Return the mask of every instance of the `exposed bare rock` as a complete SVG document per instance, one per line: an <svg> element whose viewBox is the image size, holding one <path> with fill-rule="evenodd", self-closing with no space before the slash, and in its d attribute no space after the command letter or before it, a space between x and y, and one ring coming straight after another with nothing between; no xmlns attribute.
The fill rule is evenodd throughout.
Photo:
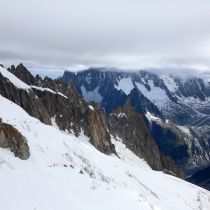
<svg viewBox="0 0 210 210"><path fill-rule="evenodd" d="M107 130L106 120L103 113L98 106L97 108L97 112L93 112L93 111L89 109L88 104L84 100L77 92L72 84L66 84L62 82L46 77L43 79L37 75L35 78L31 75L29 71L21 64L16 68L13 66L8 70L29 85L33 85L44 88L48 88L53 91L50 91L43 89L32 87L33 90L26 91L17 89L9 83L5 89L0 86L0 95L2 90L2 95L8 98L16 103L22 107L31 115L39 119L43 122L47 124L51 124L51 119L49 118L54 118L56 123L61 130L67 130L77 136L84 130L85 134L90 138L90 142L99 150L107 154L116 153L115 150L114 145L111 143L110 136ZM12 93L16 91L19 97L17 97ZM10 87L11 92L7 93L6 90ZM24 97L19 98L24 94Z"/></svg>
<svg viewBox="0 0 210 210"><path fill-rule="evenodd" d="M51 124L50 117L47 111L44 106L40 101L34 92L30 89L24 90L26 89L19 89L15 86L6 78L0 73L0 94L4 97L12 101L23 108L26 112L32 116L37 118L41 120L43 123L47 124Z"/></svg>
<svg viewBox="0 0 210 210"><path fill-rule="evenodd" d="M33 85L35 82L35 80L33 76L26 68L21 62L15 69L15 66L14 65L10 66L12 67L7 69L21 80L27 84L29 85Z"/></svg>
<svg viewBox="0 0 210 210"><path fill-rule="evenodd" d="M29 148L26 138L15 128L13 126L2 122L2 120L0 117L0 147L4 148L8 148L13 152L15 156L19 157L19 158L24 160L28 159L30 155Z"/></svg>
<svg viewBox="0 0 210 210"><path fill-rule="evenodd" d="M36 94L44 105L50 116L52 119L54 116L56 123L61 130L69 130L67 131L72 132L78 137L83 129L85 134L90 138L90 142L100 151L106 154L116 153L115 150L114 145L111 143L110 136L107 130L107 126L105 118L105 114L101 110L96 104L92 105L88 105L75 91L71 90L69 85L68 94L67 94L68 98L62 96L58 94L54 94L48 91L43 91L35 89L34 90Z"/></svg>
<svg viewBox="0 0 210 210"><path fill-rule="evenodd" d="M77 136L80 134L81 130L81 123L83 111L82 107L79 106L79 102L75 101L75 103L71 103L71 100L58 94L54 94L48 91L43 91L36 89L34 89L34 91L38 97L40 101L45 107L49 114L50 118L55 118L55 121L58 126L61 130L69 130L67 131L72 132Z"/></svg>
<svg viewBox="0 0 210 210"><path fill-rule="evenodd" d="M26 68L21 62L16 68L13 64L10 69L9 67L8 70L9 71L15 75L17 77L24 82L29 85L33 85L35 82L35 80L33 76Z"/></svg>
<svg viewBox="0 0 210 210"><path fill-rule="evenodd" d="M112 114L108 117L109 129L113 135L118 136L123 140L124 144L138 156L146 160L146 161L153 169L157 170L161 170L166 169L173 172L179 176L183 178L184 176L181 170L177 168L175 162L171 158L166 156L162 153L160 151L156 143L150 134L148 129L145 123L142 115L136 112L133 106L131 105L130 100L128 100L123 108L119 108Z"/></svg>
<svg viewBox="0 0 210 210"><path fill-rule="evenodd" d="M144 120L142 116L136 112L130 102L127 102L124 108L118 108L114 113L110 115L109 120L109 128L112 134L113 134L122 138L126 146L130 149L136 154L140 157L145 159L148 163L153 169L159 170L162 168L161 165L161 161L160 156L157 145L155 143L150 135L148 130L144 122Z"/></svg>
<svg viewBox="0 0 210 210"><path fill-rule="evenodd" d="M106 154L108 154L115 153L116 155L115 149L114 145L111 143L110 134L108 133L107 126L105 119L105 115L101 109L95 104L95 106L91 105L89 105L89 108L85 114L85 119L84 117L85 122L84 127L84 133L88 136L90 137L90 142L99 150Z"/></svg>
<svg viewBox="0 0 210 210"><path fill-rule="evenodd" d="M186 178L185 174L183 170L177 166L176 162L169 156L166 155L161 152L160 154L161 160L162 168L165 174L166 173L171 175L178 176L180 178L184 179Z"/></svg>

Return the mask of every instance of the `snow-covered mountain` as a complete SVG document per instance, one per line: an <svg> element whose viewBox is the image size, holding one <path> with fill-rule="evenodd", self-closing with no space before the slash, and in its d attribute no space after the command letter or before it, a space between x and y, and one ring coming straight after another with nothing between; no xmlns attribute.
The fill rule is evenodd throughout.
<svg viewBox="0 0 210 210"><path fill-rule="evenodd" d="M0 118L2 118L2 122L11 126L25 137L30 151L30 157L26 160L22 160L14 156L11 149L0 148L0 196L0 208L6 210L42 210L93 209L111 209L115 210L119 209L124 210L130 209L155 210L183 209L184 210L198 209L207 210L210 208L210 192L173 176L165 174L160 171L153 171L144 160L138 157L122 143L124 141L117 136L111 136L111 141L115 146L116 154L107 155L99 151L94 143L90 141L91 136L87 136L84 129L76 136L74 132L70 133L71 129L61 130L57 122L64 122L51 118L51 125L45 124L38 119L40 116L33 112L29 115L29 109L21 104L23 99L19 105L18 97L14 100L12 93L15 91L22 90L21 94L30 94L31 99L35 93L35 98L39 99L45 91L48 97L52 96L64 102L68 96L63 96L54 91L52 92L47 89L38 90L25 83L6 70L0 69L4 77L1 81L6 78L9 85L7 90L0 90L7 96L11 96L10 100L0 95ZM5 131L0 123L0 139L4 140ZM98 111L92 105L88 105L90 112ZM35 114L37 118L30 116ZM122 112L119 117L124 116ZM7 91L7 95L3 92Z"/></svg>
<svg viewBox="0 0 210 210"><path fill-rule="evenodd" d="M210 137L209 133L210 127L210 81L196 77L183 77L168 75L155 74L147 71L131 72L126 72L114 69L98 68L91 68L82 72L74 73L66 71L61 79L62 81L67 83L72 82L86 101L95 101L101 105L108 113L112 112L119 106L123 107L129 97L137 112L142 113L145 117L146 121L149 120L148 126L161 151L170 156L189 173L197 168L202 167L209 164L210 160Z"/></svg>
<svg viewBox="0 0 210 210"><path fill-rule="evenodd" d="M174 76L162 75L157 75L146 71L132 72L112 71L114 70L93 68L88 70L77 73L65 72L61 80L65 82L73 82L77 88L87 101L93 100L100 104L107 112L111 112L119 106L124 104L128 96L132 97L133 93L137 91L139 96L143 95L147 99L154 105L155 105L164 116L166 118L180 125L210 125L210 82L203 80L204 79L194 77L190 78L182 78ZM156 114L158 112L147 107L145 107Z"/></svg>

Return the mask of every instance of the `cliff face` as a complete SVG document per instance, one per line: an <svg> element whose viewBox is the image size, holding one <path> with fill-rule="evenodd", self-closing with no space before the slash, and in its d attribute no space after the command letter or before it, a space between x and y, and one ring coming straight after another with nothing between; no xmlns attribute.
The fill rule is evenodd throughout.
<svg viewBox="0 0 210 210"><path fill-rule="evenodd" d="M116 154L115 148L111 141L110 135L107 128L107 125L105 117L105 114L96 104L92 105L94 104L90 105L89 104L89 109L86 111L84 121L85 122L84 127L84 132L86 135L90 137L91 141L92 144L95 145L96 148L105 153L111 154L109 153L114 153ZM102 141L101 143L101 139L106 139L106 141Z"/></svg>
<svg viewBox="0 0 210 210"><path fill-rule="evenodd" d="M29 85L33 85L35 81L35 80L31 73L27 70L25 66L21 63L22 64L19 64L16 68L13 64L10 69L9 67L8 70L9 71L15 75L17 77L24 82Z"/></svg>
<svg viewBox="0 0 210 210"><path fill-rule="evenodd" d="M9 82L7 78L3 77L3 76L0 72L0 94L4 97L10 100L20 106L30 114L30 115L39 119L44 123L47 124L51 124L50 118L48 113L44 106L37 97L35 93L30 89L20 89L10 82Z"/></svg>
<svg viewBox="0 0 210 210"><path fill-rule="evenodd" d="M8 148L13 152L15 156L19 157L19 158L24 160L28 159L30 155L29 148L26 138L15 128L13 126L2 122L2 120L0 117L0 147L4 148Z"/></svg>
<svg viewBox="0 0 210 210"><path fill-rule="evenodd" d="M157 146L150 135L148 130L146 126L145 125L143 118L140 114L136 113L133 107L130 103L129 101L128 101L123 108L118 108L114 113L110 115L109 120L109 128L111 133L115 135L120 137L128 148L132 150L134 153L142 158L144 158L153 169L159 170L162 168L161 165L160 155Z"/></svg>
<svg viewBox="0 0 210 210"><path fill-rule="evenodd" d="M115 136L119 136L123 141L124 144L138 156L146 160L146 161L153 169L157 170L161 170L170 171L183 178L184 174L176 165L174 161L169 157L165 155L159 150L158 146L150 134L148 129L145 123L142 115L136 112L133 106L131 105L130 100L128 100L123 108L119 108L112 114L108 117L109 127L110 132Z"/></svg>

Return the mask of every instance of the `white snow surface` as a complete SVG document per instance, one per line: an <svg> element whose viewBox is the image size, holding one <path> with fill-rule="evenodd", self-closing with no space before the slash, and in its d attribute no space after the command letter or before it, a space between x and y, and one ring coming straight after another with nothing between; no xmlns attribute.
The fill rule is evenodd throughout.
<svg viewBox="0 0 210 210"><path fill-rule="evenodd" d="M30 87L41 91L45 91L52 92L50 93L56 94L54 91L49 88L45 88L36 86L32 86Z"/></svg>
<svg viewBox="0 0 210 210"><path fill-rule="evenodd" d="M137 87L146 98L147 98L153 103L160 108L163 107L170 101L165 91L165 90L162 89L158 87L154 86L154 82L152 80L148 80L148 85L149 85L151 89L149 90L147 90L147 89L143 84L136 82L135 83Z"/></svg>
<svg viewBox="0 0 210 210"><path fill-rule="evenodd" d="M0 117L2 117L3 121L14 126L27 138L30 149L30 158L24 161L17 158L8 150L0 148L0 209L5 210L67 210L71 209L76 210L108 210L106 209L115 210L175 210L179 209L184 210L210 210L210 193L203 189L175 177L151 170L145 162L137 157L129 150L125 146L119 139L112 139L120 158L114 155L110 156L101 153L90 144L88 138L81 134L77 139L74 135L61 132L58 128L41 123L38 119L33 118L26 113L23 109L10 101L0 96Z"/></svg>
<svg viewBox="0 0 210 210"><path fill-rule="evenodd" d="M161 75L160 77L163 81L164 83L167 87L170 92L176 92L178 88L178 86L174 80L174 78L170 76L165 75Z"/></svg>
<svg viewBox="0 0 210 210"><path fill-rule="evenodd" d="M92 109L90 110L94 111L94 107L92 105L88 105L89 109Z"/></svg>
<svg viewBox="0 0 210 210"><path fill-rule="evenodd" d="M40 87L36 86L32 86L30 87L41 91L46 91L50 92L54 94L58 94L65 98L67 98L67 96L66 96L60 92L56 92L49 88Z"/></svg>
<svg viewBox="0 0 210 210"><path fill-rule="evenodd" d="M186 135L191 136L191 134L190 129L186 126L177 126L180 130L186 134Z"/></svg>
<svg viewBox="0 0 210 210"><path fill-rule="evenodd" d="M101 103L101 102L103 98L100 94L99 91L99 86L97 87L92 91L87 91L85 87L83 86L81 86L81 89L82 95L87 102L96 101L94 102L100 103Z"/></svg>
<svg viewBox="0 0 210 210"><path fill-rule="evenodd" d="M0 73L5 77L18 88L21 89L30 89L30 86L25 83L19 79L14 75L4 68L0 67Z"/></svg>
<svg viewBox="0 0 210 210"><path fill-rule="evenodd" d="M145 115L149 121L153 121L160 122L161 124L162 120L161 119L153 115L152 115L148 110Z"/></svg>
<svg viewBox="0 0 210 210"><path fill-rule="evenodd" d="M46 91L50 92L54 94L58 94L66 98L68 97L63 94L59 92L57 92L57 93L49 88L45 88L36 86L30 86L25 83L19 79L14 75L4 68L0 67L0 73L5 77L15 86L19 89L29 89L34 88L42 91Z"/></svg>
<svg viewBox="0 0 210 210"><path fill-rule="evenodd" d="M118 85L115 85L115 87L117 90L121 90L127 95L129 95L131 91L134 87L131 77L128 77L120 79L120 81L118 81Z"/></svg>

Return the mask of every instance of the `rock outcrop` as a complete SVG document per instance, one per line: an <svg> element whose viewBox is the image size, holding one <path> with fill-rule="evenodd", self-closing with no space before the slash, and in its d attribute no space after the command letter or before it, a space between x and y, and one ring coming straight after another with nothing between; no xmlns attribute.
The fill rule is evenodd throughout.
<svg viewBox="0 0 210 210"><path fill-rule="evenodd" d="M174 161L168 156L164 154L159 150L158 146L150 134L149 130L146 125L143 116L135 111L135 108L131 104L130 100L129 98L123 108L119 108L113 113L108 117L109 130L114 136L118 136L122 139L124 144L138 156L146 160L146 162L150 165L152 169L159 170L171 171L178 176L183 178L184 174L176 165Z"/></svg>
<svg viewBox="0 0 210 210"><path fill-rule="evenodd" d="M90 142L99 150L106 154L116 153L114 145L111 142L110 134L109 133L107 129L107 125L105 117L105 113L100 109L98 105L94 104L93 106L93 104L88 106L89 109L85 112L84 122L84 133L88 136L90 137ZM103 141L100 140L104 139L103 140Z"/></svg>
<svg viewBox="0 0 210 210"><path fill-rule="evenodd" d="M10 69L9 67L8 70L9 71L15 75L17 77L24 82L29 85L33 85L35 82L35 80L33 76L26 68L21 62L16 68L13 64Z"/></svg>
<svg viewBox="0 0 210 210"><path fill-rule="evenodd" d="M2 122L2 120L0 117L0 147L4 148L8 148L13 152L15 156L19 157L19 158L24 160L28 159L30 155L29 148L26 138L15 128L13 126Z"/></svg>
<svg viewBox="0 0 210 210"><path fill-rule="evenodd" d="M40 100L44 105L50 116L56 123L61 130L66 130L73 133L78 137L82 131L90 138L90 142L100 151L106 154L116 153L114 146L111 142L109 132L108 134L105 118L105 114L96 104L92 105L89 105L69 86L65 91L60 90L67 95L65 97L61 95L52 93L47 91L42 91L37 89L33 89ZM56 89L51 86L51 88Z"/></svg>
<svg viewBox="0 0 210 210"><path fill-rule="evenodd" d="M41 103L39 99L36 95L32 90L33 89L19 89L0 73L0 94L4 97L10 100L23 108L26 112L32 116L37 118L41 120L43 123L48 124L50 125L51 123L49 115L43 104Z"/></svg>

